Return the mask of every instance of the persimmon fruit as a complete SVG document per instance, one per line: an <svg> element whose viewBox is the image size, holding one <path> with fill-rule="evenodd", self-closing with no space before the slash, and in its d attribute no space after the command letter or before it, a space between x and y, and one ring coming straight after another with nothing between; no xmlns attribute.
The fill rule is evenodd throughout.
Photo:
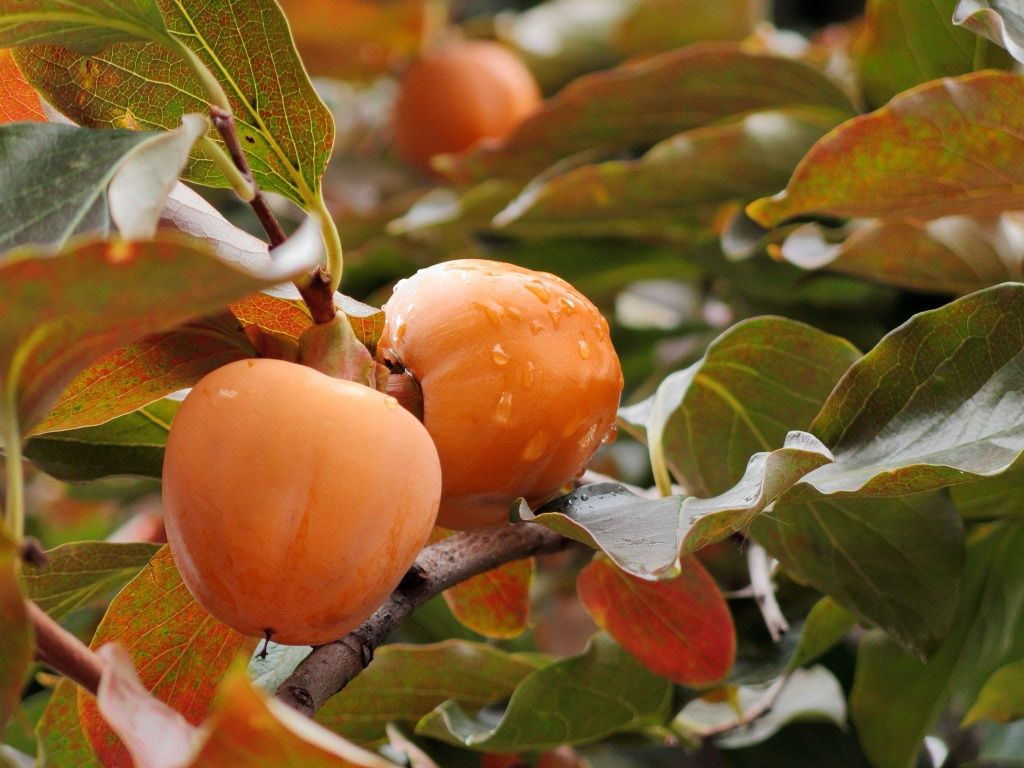
<svg viewBox="0 0 1024 768"><path fill-rule="evenodd" d="M407 369L421 386L424 424L437 446L442 468L442 496L438 525L464 530L498 525L507 521L511 503L522 496L533 506L549 500L584 469L590 457L612 431L623 383L620 363L610 339L607 322L592 303L568 283L553 275L488 260L463 259L433 265L398 283L384 308L386 320L377 356Z"/></svg>
<svg viewBox="0 0 1024 768"><path fill-rule="evenodd" d="M389 396L353 382L332 378L307 367L279 360L259 359L233 362L203 377L186 398L172 424L164 460L163 497L168 539L182 578L198 602L219 619L244 634L296 645L317 645L340 638L364 621L396 587L432 533L442 484L437 451L422 424Z"/></svg>
<svg viewBox="0 0 1024 768"><path fill-rule="evenodd" d="M502 45L488 41L460 41L445 44L415 61L402 77L393 112L393 131L397 151L410 163L429 170L431 157L438 154L465 150L483 140L502 138L538 107L541 100L539 87L524 63Z"/></svg>

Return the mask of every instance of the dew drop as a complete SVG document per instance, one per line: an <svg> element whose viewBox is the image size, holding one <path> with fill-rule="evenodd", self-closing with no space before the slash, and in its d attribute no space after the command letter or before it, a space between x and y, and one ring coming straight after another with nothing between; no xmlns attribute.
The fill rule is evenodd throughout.
<svg viewBox="0 0 1024 768"><path fill-rule="evenodd" d="M503 312L501 308L495 304L486 304L474 301L474 305L484 313L490 324L496 328L501 328L503 316Z"/></svg>
<svg viewBox="0 0 1024 768"><path fill-rule="evenodd" d="M391 396L387 396L384 401L387 408L392 411L397 411L399 404L396 398Z"/></svg>
<svg viewBox="0 0 1024 768"><path fill-rule="evenodd" d="M581 502L586 502L589 500L589 496L584 494L579 497Z"/></svg>
<svg viewBox="0 0 1024 768"><path fill-rule="evenodd" d="M553 309L548 311L551 316L553 325L557 330L561 319L561 313L557 310Z"/></svg>
<svg viewBox="0 0 1024 768"><path fill-rule="evenodd" d="M499 422L508 423L511 417L512 401L512 393L507 391L502 393L495 411L495 417Z"/></svg>
<svg viewBox="0 0 1024 768"><path fill-rule="evenodd" d="M544 453L550 442L546 433L541 431L534 434L528 442L521 455L522 460L531 462L539 459Z"/></svg>
<svg viewBox="0 0 1024 768"><path fill-rule="evenodd" d="M544 331L544 324L539 320L533 319L535 320L531 321L530 328L532 334L537 335Z"/></svg>
<svg viewBox="0 0 1024 768"><path fill-rule="evenodd" d="M550 292L540 281L530 281L525 284L526 288L540 300L546 304L550 299Z"/></svg>
<svg viewBox="0 0 1024 768"><path fill-rule="evenodd" d="M590 350L589 346L586 341L581 339L579 342L579 353L581 358L585 360L589 358L590 354Z"/></svg>
<svg viewBox="0 0 1024 768"><path fill-rule="evenodd" d="M571 315L575 313L576 309L576 304L571 298L563 297L559 301L560 307L560 311L564 312L567 315Z"/></svg>
<svg viewBox="0 0 1024 768"><path fill-rule="evenodd" d="M511 359L500 344L495 344L492 350L492 358L495 363L500 366L506 365Z"/></svg>
<svg viewBox="0 0 1024 768"><path fill-rule="evenodd" d="M407 333L408 327L406 322L400 317L397 321L395 331L395 339L398 341L402 341Z"/></svg>
<svg viewBox="0 0 1024 768"><path fill-rule="evenodd" d="M509 316L516 320L521 319L522 315L521 311L516 307L510 306L506 307L506 311Z"/></svg>
<svg viewBox="0 0 1024 768"><path fill-rule="evenodd" d="M523 385L525 389L531 389L535 383L536 365L530 360L523 369L522 379Z"/></svg>
<svg viewBox="0 0 1024 768"><path fill-rule="evenodd" d="M601 444L606 445L615 442L618 436L618 427L613 423L605 434L601 441Z"/></svg>

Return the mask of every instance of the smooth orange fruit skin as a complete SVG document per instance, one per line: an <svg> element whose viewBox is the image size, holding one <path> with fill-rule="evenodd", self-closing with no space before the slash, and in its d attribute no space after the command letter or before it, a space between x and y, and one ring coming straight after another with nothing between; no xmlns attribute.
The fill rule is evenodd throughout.
<svg viewBox="0 0 1024 768"><path fill-rule="evenodd" d="M437 447L442 467L443 489L438 525L461 531L507 523L510 505L519 496L535 506L557 495L563 485L580 474L596 449L612 430L623 385L621 368L604 319L595 306L572 286L556 276L498 262L467 259L433 265L398 283L385 307L386 321L377 355L401 363L418 379L423 392L424 422Z"/></svg>
<svg viewBox="0 0 1024 768"><path fill-rule="evenodd" d="M448 44L424 56L413 63L403 76L393 113L394 140L399 153L412 164L430 170L430 158L437 154L465 150L482 140L503 138L541 103L540 91L530 71L515 55L499 44L486 41L469 41Z"/></svg>
<svg viewBox="0 0 1024 768"><path fill-rule="evenodd" d="M353 382L334 379L305 366L278 360L260 359L232 362L201 379L186 398L172 424L164 459L163 498L168 540L184 581L198 602L220 620L244 634L259 637L269 630L275 643L314 645L336 640L363 622L392 592L427 541L435 521L441 487L439 457L423 425L388 396Z"/></svg>

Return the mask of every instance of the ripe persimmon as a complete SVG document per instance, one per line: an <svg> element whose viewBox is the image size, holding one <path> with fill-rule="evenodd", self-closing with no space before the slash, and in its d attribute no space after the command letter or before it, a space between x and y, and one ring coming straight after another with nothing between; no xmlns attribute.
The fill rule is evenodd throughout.
<svg viewBox="0 0 1024 768"><path fill-rule="evenodd" d="M414 62L405 73L401 81L393 113L394 140L399 153L412 164L429 169L431 158L436 154L462 151L485 139L502 138L539 105L541 96L538 86L529 70L514 54L498 43L486 41L459 41L445 44Z"/></svg>
<svg viewBox="0 0 1024 768"><path fill-rule="evenodd" d="M436 445L441 460L443 489L438 524L451 529L469 529L497 525L507 521L510 504L521 495L533 506L553 498L564 485L582 472L591 456L613 428L623 382L620 364L610 339L607 322L589 300L559 277L499 262L465 259L433 265L398 283L385 308L386 322L377 353L383 360L401 364L417 379L422 390L424 422Z"/></svg>
<svg viewBox="0 0 1024 768"><path fill-rule="evenodd" d="M438 455L423 425L388 396L360 384L332 378L307 367L279 360L260 359L233 362L203 377L186 398L172 424L164 461L163 494L168 540L184 582L201 605L225 623L246 635L265 636L284 644L315 645L338 639L365 620L398 584L429 537L435 521L441 485Z"/></svg>

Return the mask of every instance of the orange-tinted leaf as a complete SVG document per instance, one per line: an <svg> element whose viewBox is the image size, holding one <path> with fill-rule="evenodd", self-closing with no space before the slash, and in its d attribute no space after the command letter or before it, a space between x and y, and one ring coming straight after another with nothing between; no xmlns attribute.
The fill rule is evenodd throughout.
<svg viewBox="0 0 1024 768"><path fill-rule="evenodd" d="M253 357L255 352L231 314L226 314L191 323L169 332L150 336L137 343L118 349L96 362L76 377L64 392L54 408L32 433L37 434L97 425L150 404L171 393L191 386L205 374L235 360Z"/></svg>
<svg viewBox="0 0 1024 768"><path fill-rule="evenodd" d="M282 335L297 341L302 332L313 324L307 308L300 300L287 299L261 292L253 295L231 306L231 311L244 327L257 326L263 330Z"/></svg>
<svg viewBox="0 0 1024 768"><path fill-rule="evenodd" d="M726 675L734 662L736 650L735 632L727 604L714 581L694 556L681 559L681 575L669 581L646 581L621 571L605 558L599 558L582 570L576 585L580 599L597 624L608 631L616 640L650 670L678 684L693 687L705 687L720 682Z"/></svg>
<svg viewBox="0 0 1024 768"><path fill-rule="evenodd" d="M394 0L384 3L368 0L278 0L289 21L294 39L308 71L314 75L347 78L359 78L388 73L404 58L414 56L421 41L424 19L424 2L420 0Z"/></svg>
<svg viewBox="0 0 1024 768"><path fill-rule="evenodd" d="M23 597L17 575L17 567L20 556L18 549L0 529L0 729L2 729L18 706L21 690L32 659L33 643Z"/></svg>
<svg viewBox="0 0 1024 768"><path fill-rule="evenodd" d="M984 72L927 84L894 98L887 107L845 123L818 142L799 165L784 193L752 203L747 212L763 226L771 227L793 217L814 213L841 216L936 218L953 214L982 215L1024 208L1024 113L1014 106L1024 100L1024 78L1005 72Z"/></svg>
<svg viewBox="0 0 1024 768"><path fill-rule="evenodd" d="M143 686L193 724L199 724L207 714L218 683L239 652L251 652L257 640L241 635L212 617L194 600L181 580L169 549L164 546L141 573L113 600L92 641L93 648L114 640L126 647L138 671ZM82 724L97 754L107 767L131 766L129 753L101 716L91 695L82 691L79 701Z"/></svg>
<svg viewBox="0 0 1024 768"><path fill-rule="evenodd" d="M0 49L0 123L27 121L47 121L38 95L25 79L17 65L10 51Z"/></svg>
<svg viewBox="0 0 1024 768"><path fill-rule="evenodd" d="M44 756L40 763L42 768L66 768L70 766L77 768L100 768L100 764L94 754L91 746L81 726L78 713L78 686L68 679L63 679L55 688L36 728L36 732L40 753Z"/></svg>
<svg viewBox="0 0 1024 768"><path fill-rule="evenodd" d="M453 615L464 625L486 637L501 639L516 637L527 629L529 621L529 590L534 570L533 558L508 563L458 584L442 593ZM446 529L435 528L430 542L439 541L455 533Z"/></svg>

